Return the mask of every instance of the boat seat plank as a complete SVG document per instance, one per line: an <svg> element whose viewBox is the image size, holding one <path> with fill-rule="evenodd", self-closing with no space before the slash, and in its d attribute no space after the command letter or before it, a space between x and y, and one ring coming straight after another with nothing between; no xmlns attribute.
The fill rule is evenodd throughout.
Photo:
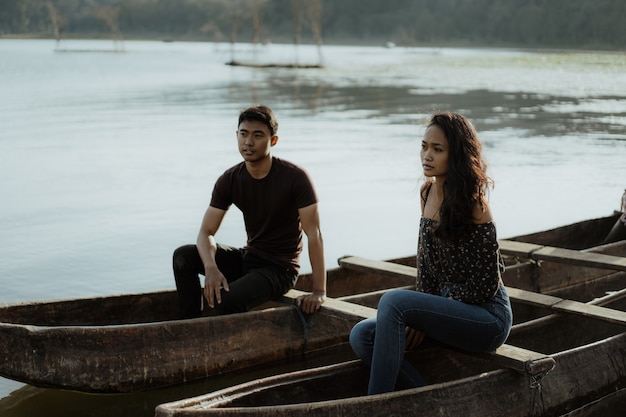
<svg viewBox="0 0 626 417"><path fill-rule="evenodd" d="M552 310L556 312L580 315L587 317L621 325L626 325L626 312L611 309L592 305L534 292L506 286L509 299L525 304L543 307ZM398 265L390 262L372 260L351 256L340 258L338 262L340 266L361 271L384 273L390 276L395 274L405 276L417 277L417 268L402 265Z"/></svg>
<svg viewBox="0 0 626 417"><path fill-rule="evenodd" d="M615 291L610 292L603 296L595 299L587 303L589 305L602 305L610 303L614 300L618 300L626 297L626 288L622 288L621 290Z"/></svg>
<svg viewBox="0 0 626 417"><path fill-rule="evenodd" d="M544 307L556 312L580 315L586 317L600 320L624 326L626 323L626 312L599 306L588 303L584 303L543 294L536 293L515 288L507 287L507 292L510 298L526 304L537 306Z"/></svg>
<svg viewBox="0 0 626 417"><path fill-rule="evenodd" d="M531 259L532 253L539 250L545 246L541 245L517 241L500 239L498 240L500 251L503 254L515 257L527 259Z"/></svg>
<svg viewBox="0 0 626 417"><path fill-rule="evenodd" d="M555 366L555 361L551 356L512 345L504 344L494 352L472 352L471 355L495 362L499 365L524 373L531 375L542 375L552 370Z"/></svg>
<svg viewBox="0 0 626 417"><path fill-rule="evenodd" d="M416 268L400 264L384 261L380 261L354 256L347 256L339 259L338 264L343 267L362 272L379 274L384 276L395 277L407 277L415 279L417 278L417 272Z"/></svg>
<svg viewBox="0 0 626 417"><path fill-rule="evenodd" d="M377 311L376 309L327 297L323 305L323 310L328 314L340 317L356 317L359 319L363 319L377 316L376 315ZM309 293L293 289L284 294L282 298L283 302L295 304L297 298Z"/></svg>
<svg viewBox="0 0 626 417"><path fill-rule="evenodd" d="M554 359L547 355L510 345L505 344L493 352L469 352L458 350L464 354L477 357L495 363L496 365L512 369L519 372L535 375L546 373L553 368L555 363ZM331 298L327 298L322 307L320 314L329 314L333 315L356 317L360 319L375 317L377 310L373 308L363 306ZM308 293L297 290L291 290L283 296L283 301L290 303L294 303L298 297Z"/></svg>
<svg viewBox="0 0 626 417"><path fill-rule="evenodd" d="M509 298L523 304L547 308L550 309L555 305L563 300L563 298L558 297L540 293L520 289L512 287L506 287Z"/></svg>
<svg viewBox="0 0 626 417"><path fill-rule="evenodd" d="M416 286L412 285L410 286L406 286L391 288L387 288L369 292L355 294L342 296L336 299L347 302L354 302L353 300L357 300L362 299L368 297L375 297L375 296L379 297L392 289L414 290Z"/></svg>
<svg viewBox="0 0 626 417"><path fill-rule="evenodd" d="M604 321L623 326L626 326L626 312L609 308L587 304L570 300L564 300L551 307L553 311L568 313L575 313L587 317L595 319L600 319Z"/></svg>
<svg viewBox="0 0 626 417"><path fill-rule="evenodd" d="M626 271L626 257L615 256L590 252L584 252L567 249L508 240L499 240L500 249L501 253L512 256L540 261L546 261L571 264L572 265L622 271Z"/></svg>

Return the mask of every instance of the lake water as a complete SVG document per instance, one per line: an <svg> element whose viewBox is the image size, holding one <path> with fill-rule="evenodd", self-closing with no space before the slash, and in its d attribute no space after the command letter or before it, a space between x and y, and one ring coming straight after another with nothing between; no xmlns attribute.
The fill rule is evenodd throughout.
<svg viewBox="0 0 626 417"><path fill-rule="evenodd" d="M477 126L496 187L489 195L500 238L529 233L617 211L626 182L626 54L545 52L494 49L396 48L325 46L322 51L324 69L267 69L226 66L232 55L228 44L196 43L125 42L124 53L112 53L113 43L108 41L65 41L57 51L54 41L0 39L0 303L144 291L173 287L171 252L181 244L193 242L215 180L222 171L240 161L234 135L239 110L257 102L270 105L278 116L280 141L272 153L306 167L318 189L327 265L334 268L338 257L349 254L379 259L409 255L416 251L421 173L418 151L425 118L435 110L454 110L469 116ZM184 395L176 389L128 396L98 396L39 389L0 378L0 416L152 416L155 404ZM234 55L238 61L318 63L317 49L311 47L238 45ZM218 233L219 242L242 246L245 237L240 213L232 209ZM304 272L310 271L306 255L302 258Z"/></svg>

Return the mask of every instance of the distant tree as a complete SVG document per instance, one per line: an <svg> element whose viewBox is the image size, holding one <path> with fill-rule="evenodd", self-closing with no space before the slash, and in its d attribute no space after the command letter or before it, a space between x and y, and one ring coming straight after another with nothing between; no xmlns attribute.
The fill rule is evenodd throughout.
<svg viewBox="0 0 626 417"><path fill-rule="evenodd" d="M114 40L115 49L120 51L124 49L123 42L123 36L121 31L119 28L119 8L111 6L100 6L96 12L97 17L103 21L109 28L113 34Z"/></svg>
<svg viewBox="0 0 626 417"><path fill-rule="evenodd" d="M306 12L315 43L317 47L318 53L318 64L322 66L323 60L321 48L322 42L322 4L321 0L310 0L306 2Z"/></svg>
<svg viewBox="0 0 626 417"><path fill-rule="evenodd" d="M250 0L218 0L214 2L221 7L226 21L230 23L229 37L231 48L231 62L235 62L235 47L237 40L239 30L244 21L251 15L251 11L248 7L250 4Z"/></svg>
<svg viewBox="0 0 626 417"><path fill-rule="evenodd" d="M57 50L62 39L65 26L65 20L59 14L55 6L51 1L46 1L46 7L48 11L52 28L53 36L55 37Z"/></svg>
<svg viewBox="0 0 626 417"><path fill-rule="evenodd" d="M389 40L410 45L429 44L500 45L530 47L557 47L626 49L626 0L339 0L333 1L311 0L0 0L0 34L48 34L59 41L70 36L96 36L106 31L121 39L121 27L126 36L162 38L184 37L202 39L211 33L214 40L229 39L232 45L242 36L250 35L252 42L260 42L270 37L284 41L292 40L297 46L310 37L319 47L324 33L325 42L382 43Z"/></svg>

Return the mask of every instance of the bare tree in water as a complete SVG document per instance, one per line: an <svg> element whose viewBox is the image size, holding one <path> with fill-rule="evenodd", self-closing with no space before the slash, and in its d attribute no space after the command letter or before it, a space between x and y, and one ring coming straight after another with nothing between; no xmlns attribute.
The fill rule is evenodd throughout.
<svg viewBox="0 0 626 417"><path fill-rule="evenodd" d="M65 20L59 13L56 7L51 1L46 1L46 7L48 11L52 27L53 32L56 42L56 49L58 49L60 45L60 41L62 40L65 27Z"/></svg>
<svg viewBox="0 0 626 417"><path fill-rule="evenodd" d="M299 46L301 42L302 30L304 18L304 8L303 6L304 0L291 0L292 24L293 24L294 32L295 60L295 65L298 66L299 64Z"/></svg>
<svg viewBox="0 0 626 417"><path fill-rule="evenodd" d="M111 31L113 35L114 47L115 51L124 51L123 38L122 32L120 31L118 22L119 18L119 9L111 6L100 6L96 12L96 16L106 24Z"/></svg>
<svg viewBox="0 0 626 417"><path fill-rule="evenodd" d="M317 47L318 53L318 63L321 67L323 65L322 48L321 50L322 42L322 37L321 33L322 23L322 0L309 0L305 1L306 7L306 11L309 22L313 36L315 42Z"/></svg>
<svg viewBox="0 0 626 417"><path fill-rule="evenodd" d="M260 37L261 27L262 17L261 19L262 14L262 10L263 6L267 3L267 0L252 0L252 43L256 45L259 43Z"/></svg>
<svg viewBox="0 0 626 417"><path fill-rule="evenodd" d="M230 32L229 37L231 48L231 63L235 63L235 47L237 40L237 36L239 29L243 22L250 12L248 6L251 0L222 0L217 3L220 3L224 12L224 18L230 22Z"/></svg>
<svg viewBox="0 0 626 417"><path fill-rule="evenodd" d="M321 49L322 41L321 35L322 13L322 7L321 0L291 0L292 19L294 30L294 42L296 49L296 66L299 65L298 49L301 42L303 27L306 21L310 27L313 37L318 49L318 65L322 65L323 62Z"/></svg>
<svg viewBox="0 0 626 417"><path fill-rule="evenodd" d="M45 4L51 23L53 33L56 40L56 50L59 50L61 40L63 40L66 26L68 20L66 16L77 16L79 20L86 17L95 17L105 23L113 35L114 46L114 50L119 52L124 50L122 33L118 25L120 11L119 6L101 5L95 0L48 0Z"/></svg>
<svg viewBox="0 0 626 417"><path fill-rule="evenodd" d="M252 0L252 38L251 40L254 48L253 53L254 53L253 60L256 61L257 57L257 47L259 43L260 39L260 35L262 26L262 12L263 8L267 2L267 0Z"/></svg>

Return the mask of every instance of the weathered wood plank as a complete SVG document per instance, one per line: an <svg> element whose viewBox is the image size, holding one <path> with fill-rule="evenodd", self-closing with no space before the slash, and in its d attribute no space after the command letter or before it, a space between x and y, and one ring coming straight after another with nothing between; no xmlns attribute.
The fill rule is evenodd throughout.
<svg viewBox="0 0 626 417"><path fill-rule="evenodd" d="M378 300L382 295L390 290L390 288L374 291L343 296L336 298L339 300L352 303L363 304L363 302L368 302L365 300ZM412 285L410 286L394 287L397 289L414 290L416 286Z"/></svg>
<svg viewBox="0 0 626 417"><path fill-rule="evenodd" d="M544 247L543 245L509 240L502 240L502 239L498 241L501 253L503 254L521 258L530 259L532 254L536 251Z"/></svg>
<svg viewBox="0 0 626 417"><path fill-rule="evenodd" d="M614 300L618 300L626 297L626 287L618 291L608 293L603 296L590 301L585 304L592 305L598 305L602 306L603 305L611 302Z"/></svg>
<svg viewBox="0 0 626 417"><path fill-rule="evenodd" d="M528 291L507 287L507 291L510 298L522 303L544 307L556 312L580 315L586 317L621 325L626 325L626 312L603 307L581 302L563 299L558 297L535 293Z"/></svg>
<svg viewBox="0 0 626 417"><path fill-rule="evenodd" d="M339 259L338 262L340 266L359 271L379 274L385 276L396 277L394 276L408 277L416 279L417 275L417 271L415 267L408 266L385 261L380 261L353 256L348 256Z"/></svg>
<svg viewBox="0 0 626 417"><path fill-rule="evenodd" d="M553 296L520 289L511 287L506 287L509 298L523 304L542 307L549 309L551 309L553 305L555 305L563 300L563 298Z"/></svg>
<svg viewBox="0 0 626 417"><path fill-rule="evenodd" d="M473 352L471 355L495 362L500 365L517 371L523 373L527 373L530 375L539 375L547 373L555 367L555 360L551 357L547 355L508 344L504 344L498 348L495 352L488 352L482 353Z"/></svg>
<svg viewBox="0 0 626 417"><path fill-rule="evenodd" d="M599 306L591 305L570 300L564 300L551 307L553 311L580 315L594 319L598 319L615 324L626 326L626 312Z"/></svg>
<svg viewBox="0 0 626 417"><path fill-rule="evenodd" d="M500 250L503 254L540 261L547 261L561 263L565 263L578 266L590 267L622 271L626 271L626 258L622 257L590 252L584 252L567 249L539 245L507 240L499 240Z"/></svg>
<svg viewBox="0 0 626 417"><path fill-rule="evenodd" d="M323 314L339 315L341 317L345 316L352 317L357 317L361 319L375 317L377 310L372 308L338 300L333 298L327 297L322 310ZM293 289L281 297L288 302L293 303L300 296L308 293Z"/></svg>

